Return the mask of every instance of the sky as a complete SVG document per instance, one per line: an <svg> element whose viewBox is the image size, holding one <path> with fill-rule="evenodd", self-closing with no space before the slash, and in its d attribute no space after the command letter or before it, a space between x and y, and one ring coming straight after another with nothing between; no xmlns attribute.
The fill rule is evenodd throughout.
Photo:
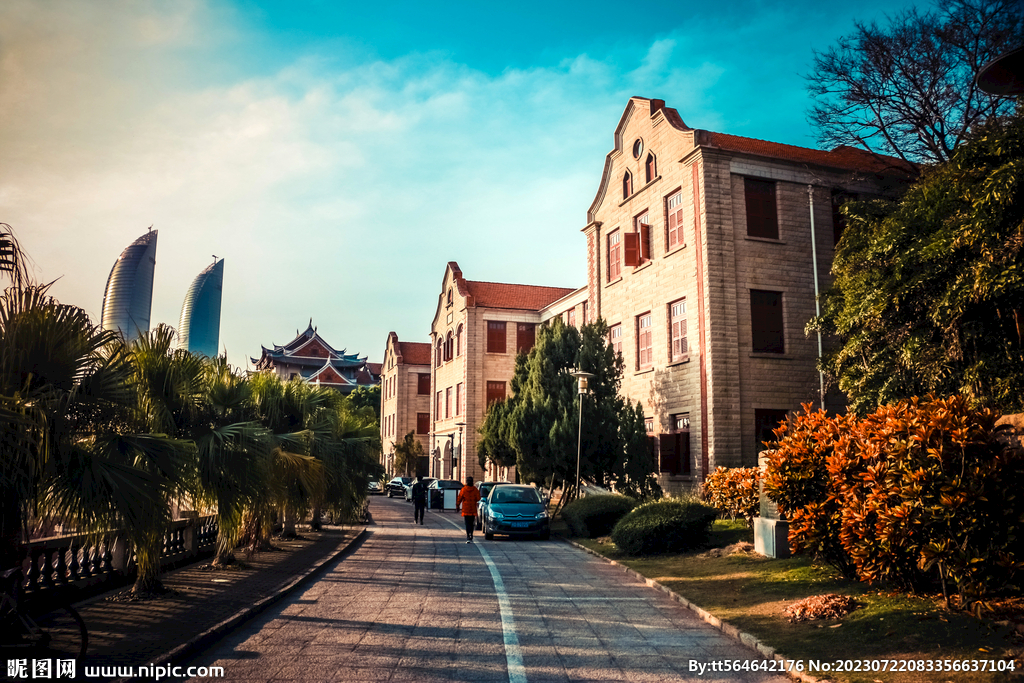
<svg viewBox="0 0 1024 683"><path fill-rule="evenodd" d="M582 232L618 122L630 96L664 99L691 127L816 148L805 114L810 104L804 84L814 56L851 31L855 21L884 23L885 15L908 5L895 0L837 4L813 0L719 2L579 2L452 2L234 1L3 0L0 4L0 222L9 224L32 261L32 273L59 301L82 307L98 323L107 276L120 253L151 226L159 232L151 321L177 327L187 287L215 257L225 259L220 346L232 364L245 369L263 346L287 343L311 321L330 345L381 362L389 331L404 341L427 341L446 263L457 261L467 279L579 288L585 284L585 245Z"/></svg>

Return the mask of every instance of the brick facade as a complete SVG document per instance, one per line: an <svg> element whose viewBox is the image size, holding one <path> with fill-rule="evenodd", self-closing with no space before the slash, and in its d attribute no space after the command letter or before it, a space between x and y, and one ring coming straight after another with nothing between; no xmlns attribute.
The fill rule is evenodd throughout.
<svg viewBox="0 0 1024 683"><path fill-rule="evenodd" d="M884 195L901 186L905 169L888 169L890 161L845 148L829 153L691 129L663 101L632 98L615 132L615 148L607 156L601 186L587 216L588 288L595 312L611 326L622 325L622 351L626 366L622 389L629 398L643 403L656 450L689 427L689 473L661 473L661 483L668 491L689 488L717 466L749 466L757 463L756 414L768 418L820 399L816 337L803 334L807 322L816 314L810 207L814 199L814 227L819 292L827 289L833 250L832 192L840 190L864 196ZM745 177L768 182L757 185L774 193L777 237L749 237ZM755 352L751 297L768 298L781 303L781 352ZM634 266L609 267L609 235L636 232L638 217L647 214L649 228L647 257ZM672 306L685 301L686 357L671 356ZM651 334L653 362L645 362L648 328ZM670 233L677 226L682 239L670 246ZM678 224L670 222L670 200ZM648 181L651 158L657 167Z"/></svg>
<svg viewBox="0 0 1024 683"><path fill-rule="evenodd" d="M393 472L393 460L395 445L402 442L408 432L413 432L423 448L424 455L428 453L430 445L429 422L427 431L419 430L418 414L430 414L430 393L420 394L420 374L430 376L430 344L417 342L401 342L392 331L388 336L384 357L381 385L381 421L382 463L389 474ZM404 475L405 471L395 474Z"/></svg>

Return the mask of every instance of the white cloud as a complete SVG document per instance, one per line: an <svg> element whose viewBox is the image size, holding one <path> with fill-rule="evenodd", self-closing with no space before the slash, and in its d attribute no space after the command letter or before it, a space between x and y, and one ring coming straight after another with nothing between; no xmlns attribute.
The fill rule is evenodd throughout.
<svg viewBox="0 0 1024 683"><path fill-rule="evenodd" d="M13 225L46 281L63 274L53 293L98 317L106 277L119 252L152 224L160 233L153 319L176 325L185 289L214 253L227 259L221 336L233 362L241 364L263 344L283 343L311 317L330 342L380 359L389 329L410 340L425 339L445 262L458 259L468 278L570 286L584 285L584 247L581 233L616 123L629 94L658 94L683 82L696 106L722 71L710 63L676 64L677 40L656 40L624 73L616 63L583 55L548 68L510 70L492 77L428 53L339 68L312 54L270 74L252 75L221 84L205 75L196 52L243 64L247 56L218 48L232 28L204 5L118 3L100 15L77 2L57 5L15 0L0 7L0 205L0 219Z"/></svg>

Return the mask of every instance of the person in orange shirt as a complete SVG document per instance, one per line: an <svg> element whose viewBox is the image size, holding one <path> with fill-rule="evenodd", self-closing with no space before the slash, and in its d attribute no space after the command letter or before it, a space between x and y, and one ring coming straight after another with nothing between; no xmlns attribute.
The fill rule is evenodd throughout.
<svg viewBox="0 0 1024 683"><path fill-rule="evenodd" d="M475 528L477 509L477 505L481 498L479 490L474 485L474 480L471 476L466 478L466 485L458 492L456 503L456 508L461 509L466 529L467 539L467 543L473 543L473 533Z"/></svg>

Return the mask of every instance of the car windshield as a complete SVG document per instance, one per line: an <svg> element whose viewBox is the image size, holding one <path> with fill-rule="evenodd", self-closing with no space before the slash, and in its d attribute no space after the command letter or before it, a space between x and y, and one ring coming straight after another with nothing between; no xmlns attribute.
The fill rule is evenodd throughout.
<svg viewBox="0 0 1024 683"><path fill-rule="evenodd" d="M481 498L486 499L491 490L496 484L490 483L488 484L482 484L480 488Z"/></svg>
<svg viewBox="0 0 1024 683"><path fill-rule="evenodd" d="M436 483L438 488L462 488L462 484L460 482L452 480L440 480Z"/></svg>
<svg viewBox="0 0 1024 683"><path fill-rule="evenodd" d="M499 503L524 504L537 504L541 502L540 498L536 489L527 488L500 487L493 491L492 502Z"/></svg>

